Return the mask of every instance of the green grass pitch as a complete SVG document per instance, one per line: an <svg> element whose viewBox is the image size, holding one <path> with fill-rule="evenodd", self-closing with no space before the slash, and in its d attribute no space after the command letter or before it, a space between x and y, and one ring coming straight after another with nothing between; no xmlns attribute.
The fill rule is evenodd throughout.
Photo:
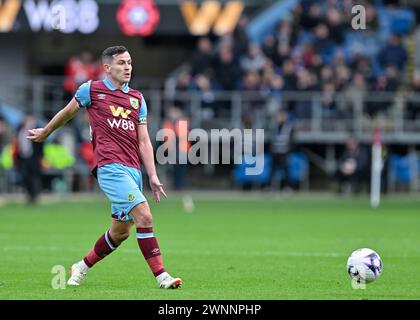
<svg viewBox="0 0 420 320"><path fill-rule="evenodd" d="M67 273L70 265L83 257L102 233L108 228L110 220L110 206L104 196L86 200L45 203L32 207L21 204L7 204L0 207L0 299L181 299L185 300L196 299L384 299L420 299L420 200L405 198L386 198L378 209L371 209L367 198L297 197L284 198L269 196L198 196L193 197L196 209L193 213L184 213L181 197L175 196L158 204L151 204L155 226L155 233L160 244L167 270L172 274L183 278L184 284L180 290L165 290L159 289L138 248L133 227L131 237L115 252L99 263L90 272L83 286L58 290L52 288L52 266L64 265ZM372 248L381 255L384 267L381 277L364 289L354 290L346 270L346 261L352 251L362 247Z"/></svg>

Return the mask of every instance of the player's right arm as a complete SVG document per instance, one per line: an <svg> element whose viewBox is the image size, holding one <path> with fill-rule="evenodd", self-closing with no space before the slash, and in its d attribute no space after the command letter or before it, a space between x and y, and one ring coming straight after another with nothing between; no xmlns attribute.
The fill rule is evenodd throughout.
<svg viewBox="0 0 420 320"><path fill-rule="evenodd" d="M28 130L28 134L27 138L35 142L42 142L47 139L49 135L57 129L61 127L70 120L76 115L80 108L77 101L74 97L63 109L58 112L44 128L39 128Z"/></svg>
<svg viewBox="0 0 420 320"><path fill-rule="evenodd" d="M86 107L91 104L90 93L90 89L91 81L88 81L80 86L76 92L74 97L63 109L58 112L48 124L44 128L40 128L29 130L27 138L35 142L41 142L47 139L49 135L57 129L61 127L74 117L81 107Z"/></svg>

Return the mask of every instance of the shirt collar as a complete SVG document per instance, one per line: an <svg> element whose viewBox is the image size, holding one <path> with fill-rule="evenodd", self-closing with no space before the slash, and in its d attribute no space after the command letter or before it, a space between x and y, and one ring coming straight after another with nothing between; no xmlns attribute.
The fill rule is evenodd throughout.
<svg viewBox="0 0 420 320"><path fill-rule="evenodd" d="M114 86L114 84L107 78L109 77L105 77L103 81L106 86L108 89L114 91L118 89ZM125 83L121 90L125 93L128 93L129 89L128 83Z"/></svg>

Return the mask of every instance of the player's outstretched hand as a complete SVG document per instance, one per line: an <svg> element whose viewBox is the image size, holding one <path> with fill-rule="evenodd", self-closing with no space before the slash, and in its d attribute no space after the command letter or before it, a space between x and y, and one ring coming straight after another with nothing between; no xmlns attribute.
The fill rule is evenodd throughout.
<svg viewBox="0 0 420 320"><path fill-rule="evenodd" d="M153 197L155 201L156 202L160 202L160 194L163 194L164 197L167 198L167 196L163 188L163 184L160 183L159 178L155 175L151 177L150 177L149 181L152 192Z"/></svg>
<svg viewBox="0 0 420 320"><path fill-rule="evenodd" d="M27 138L35 142L41 142L45 141L48 137L48 135L45 129L43 128L35 128L37 129L32 129L28 130L28 133Z"/></svg>

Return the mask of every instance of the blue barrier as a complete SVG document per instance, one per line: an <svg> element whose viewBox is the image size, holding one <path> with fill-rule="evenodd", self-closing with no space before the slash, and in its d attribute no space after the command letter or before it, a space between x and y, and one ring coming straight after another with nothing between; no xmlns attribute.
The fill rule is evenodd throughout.
<svg viewBox="0 0 420 320"><path fill-rule="evenodd" d="M264 184L269 183L271 175L272 159L269 154L264 154L264 165L262 173L258 175L246 175L246 168L251 168L255 167L255 164L248 164L244 161L240 164L234 165L233 176L235 182L241 184L249 183Z"/></svg>
<svg viewBox="0 0 420 320"><path fill-rule="evenodd" d="M309 165L308 160L306 155L300 152L290 154L288 160L288 173L289 181L295 184L296 184L304 180L308 171Z"/></svg>
<svg viewBox="0 0 420 320"><path fill-rule="evenodd" d="M233 171L233 177L235 182L242 185L246 183L252 183L261 185L270 183L271 179L278 180L284 179L285 172L280 169L273 173L272 156L267 153L264 156L264 168L261 174L257 175L246 175L246 168L251 168L255 166L247 164L243 161L242 162L244 163L235 165ZM307 156L300 152L294 152L289 155L288 160L288 178L290 182L297 184L305 179L309 168L309 162Z"/></svg>
<svg viewBox="0 0 420 320"><path fill-rule="evenodd" d="M402 183L409 184L413 178L413 174L411 168L411 157L408 155L401 156L401 155L392 154L389 158L389 170L390 176L392 180L398 183Z"/></svg>

